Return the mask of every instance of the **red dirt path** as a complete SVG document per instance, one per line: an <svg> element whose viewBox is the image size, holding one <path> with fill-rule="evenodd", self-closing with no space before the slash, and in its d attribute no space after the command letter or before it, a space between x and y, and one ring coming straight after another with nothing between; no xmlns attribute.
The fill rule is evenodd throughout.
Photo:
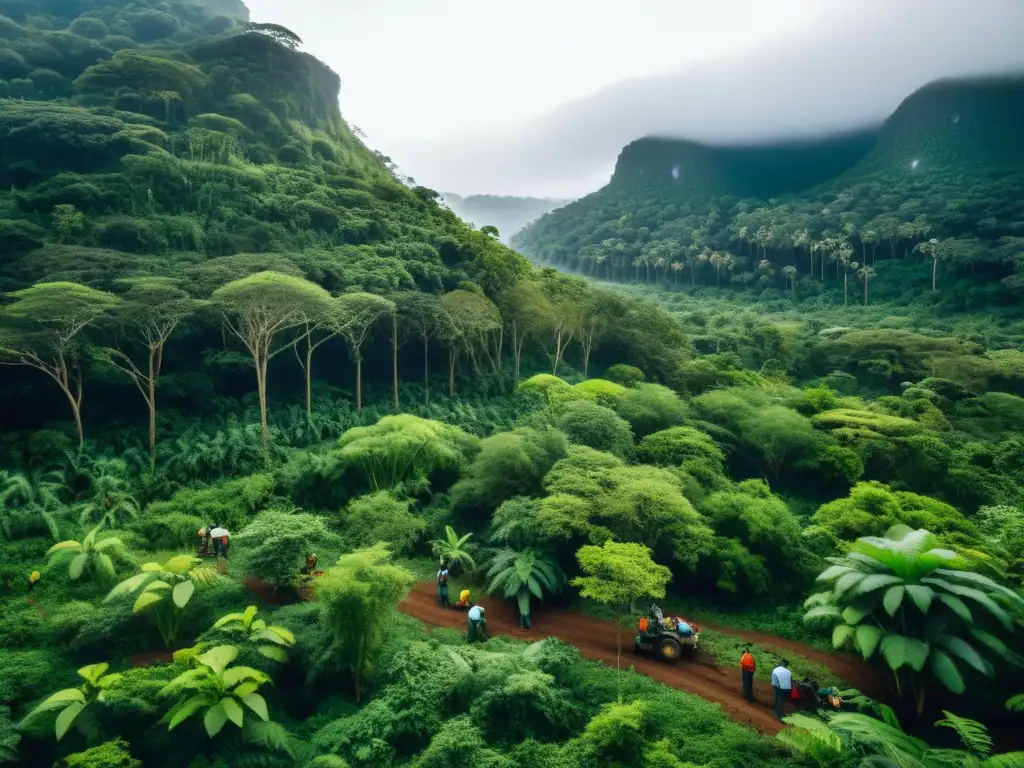
<svg viewBox="0 0 1024 768"><path fill-rule="evenodd" d="M695 694L720 705L725 713L736 721L768 734L774 734L781 729L772 712L772 688L759 680L755 684L756 703L748 703L741 696L741 681L739 669L720 669L706 655L698 654L694 660L683 659L672 665L632 653L632 632L623 627L623 666L635 670L669 686ZM616 635L614 623L555 607L536 606L532 617L535 628L528 630L519 629L517 613L511 603L484 597L480 602L486 609L489 632L531 641L553 636L577 648L584 657L616 666ZM724 629L719 631L746 639L751 642L788 650L828 667L850 684L866 683L870 689L870 678L865 676L865 668L846 659L768 635ZM465 612L443 608L437 603L435 586L431 583L418 583L400 607L401 611L431 626L466 629Z"/></svg>

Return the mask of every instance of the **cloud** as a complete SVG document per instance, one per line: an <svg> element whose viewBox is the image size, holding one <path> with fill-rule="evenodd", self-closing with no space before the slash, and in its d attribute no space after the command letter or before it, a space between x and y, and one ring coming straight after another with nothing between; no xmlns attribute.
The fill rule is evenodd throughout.
<svg viewBox="0 0 1024 768"><path fill-rule="evenodd" d="M623 82L560 107L539 118L435 141L397 141L383 149L423 184L464 194L483 193L570 197L590 192L607 182L621 147L645 135L675 136L713 143L742 142L817 135L883 121L912 91L938 78L1024 69L1024 49L1019 40L1024 27L1024 2L1018 0L862 0L855 6L821 18L799 32L781 35L743 54L693 65L680 71Z"/></svg>

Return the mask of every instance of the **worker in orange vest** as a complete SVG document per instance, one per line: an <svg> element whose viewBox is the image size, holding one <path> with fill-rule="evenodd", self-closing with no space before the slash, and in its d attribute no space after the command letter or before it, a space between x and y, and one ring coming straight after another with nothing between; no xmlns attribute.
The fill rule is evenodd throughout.
<svg viewBox="0 0 1024 768"><path fill-rule="evenodd" d="M755 701L753 693L753 683L756 664L753 656L750 652L749 648L744 648L740 661L741 669L743 694L744 698L751 702Z"/></svg>

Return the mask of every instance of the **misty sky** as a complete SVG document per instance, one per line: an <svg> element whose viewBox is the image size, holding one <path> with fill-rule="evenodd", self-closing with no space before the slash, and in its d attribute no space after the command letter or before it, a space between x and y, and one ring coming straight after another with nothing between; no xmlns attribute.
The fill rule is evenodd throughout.
<svg viewBox="0 0 1024 768"><path fill-rule="evenodd" d="M246 0L256 20L284 24L304 38L306 50L329 64L342 78L341 108L346 119L366 132L370 146L386 153L419 182L444 192L574 197L598 188L607 181L621 146L645 135L673 135L705 141L746 141L821 133L883 120L909 92L938 77L1024 68L1024 0L490 0Z"/></svg>

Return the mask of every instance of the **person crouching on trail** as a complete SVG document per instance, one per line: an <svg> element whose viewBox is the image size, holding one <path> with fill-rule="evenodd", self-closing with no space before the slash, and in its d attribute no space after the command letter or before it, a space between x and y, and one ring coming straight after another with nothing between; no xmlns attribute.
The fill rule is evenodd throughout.
<svg viewBox="0 0 1024 768"><path fill-rule="evenodd" d="M476 605L469 609L468 616L468 623L467 642L471 643L478 642L483 642L486 638L486 620L483 606Z"/></svg>
<svg viewBox="0 0 1024 768"><path fill-rule="evenodd" d="M442 561L441 566L437 573L437 594L438 600L441 606L446 608L450 606L449 593L449 570L446 562Z"/></svg>
<svg viewBox="0 0 1024 768"><path fill-rule="evenodd" d="M455 604L455 608L462 610L466 610L472 607L472 603L470 601L470 590L464 588L459 595L459 601Z"/></svg>
<svg viewBox="0 0 1024 768"><path fill-rule="evenodd" d="M754 702L753 686L754 676L756 665L755 660L749 649L745 648L741 656L740 661L742 680L742 686L743 696L747 701Z"/></svg>

